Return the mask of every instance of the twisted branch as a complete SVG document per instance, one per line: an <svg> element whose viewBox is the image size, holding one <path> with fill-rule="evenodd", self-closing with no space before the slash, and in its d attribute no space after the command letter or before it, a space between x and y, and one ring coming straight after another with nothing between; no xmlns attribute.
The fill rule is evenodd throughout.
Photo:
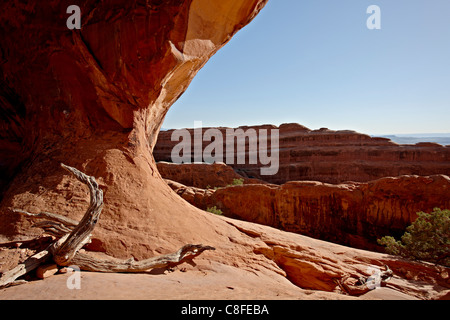
<svg viewBox="0 0 450 320"><path fill-rule="evenodd" d="M104 259L95 259L85 253L79 252L71 262L81 268L81 270L99 272L112 273L110 272L120 273L125 272L130 273L143 272L151 269L160 268L170 268L191 260L207 250L215 250L215 248L208 246L187 244L174 253L155 257L140 261L135 261L134 259L124 260L120 260L112 258Z"/></svg>
<svg viewBox="0 0 450 320"><path fill-rule="evenodd" d="M36 219L49 219L32 225L43 229L47 233L59 238L48 247L15 268L7 272L0 277L0 288L15 284L17 278L31 271L50 259L60 266L76 265L82 270L100 272L141 272L156 268L172 267L191 260L207 250L215 250L215 248L208 246L187 244L174 253L151 258L142 261L128 260L119 260L111 257L103 259L94 258L83 252L79 252L82 247L90 241L91 235L99 219L103 205L103 193L94 177L89 176L74 168L61 164L63 168L71 173L81 182L88 186L90 194L90 203L88 209L79 223L73 220L57 214L42 212L35 214L16 209L12 211Z"/></svg>

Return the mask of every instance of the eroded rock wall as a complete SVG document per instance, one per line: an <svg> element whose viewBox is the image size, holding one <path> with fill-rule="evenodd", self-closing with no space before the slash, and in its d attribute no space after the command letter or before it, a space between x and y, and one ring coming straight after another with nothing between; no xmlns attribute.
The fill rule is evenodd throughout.
<svg viewBox="0 0 450 320"><path fill-rule="evenodd" d="M206 189L212 189L237 184L266 184L268 183L261 180L247 178L240 175L234 171L231 167L221 163L208 164L206 163L178 164L164 162L158 162L157 167L159 172L164 179L172 180L187 186Z"/></svg>
<svg viewBox="0 0 450 320"><path fill-rule="evenodd" d="M292 123L277 127L269 125L264 126L240 127L245 131L252 129L256 130L265 129L279 129L279 171L273 175L262 175L260 168L264 166L260 163L252 166L247 159L246 164L228 163L240 174L278 184L290 181L319 181L327 183L340 183L348 181L366 182L384 177L407 175L420 175L424 176L439 174L450 175L450 147L431 143L421 143L414 145L399 145L385 138L374 138L367 135L351 131L334 131L326 129L312 130L298 124ZM155 160L160 161L171 161L171 151L180 141L171 141L172 130L160 132L154 152ZM228 128L217 128L223 133L224 146L222 150L226 151L226 132ZM190 129L192 141L194 141L193 129ZM203 142L203 149L211 143ZM269 146L272 137L269 132ZM248 140L246 152L248 160ZM203 128L204 132L210 128Z"/></svg>
<svg viewBox="0 0 450 320"><path fill-rule="evenodd" d="M277 228L283 230L298 233L319 239L368 250L382 250L377 244L377 239L387 235L392 235L399 239L406 229L417 217L417 211L431 212L435 208L450 209L450 177L441 175L424 177L416 176L405 176L384 178L366 183L350 183L334 185L318 182L295 181L280 185L249 185L221 188L214 191L188 187L172 183L168 184L185 200L202 209L215 206L228 216Z"/></svg>
<svg viewBox="0 0 450 320"><path fill-rule="evenodd" d="M180 243L193 242L198 235L207 235L213 228L206 222L200 223L197 219L205 219L176 196L161 179L152 156L152 148L165 115L171 105L187 88L193 78L214 53L229 41L235 33L251 21L265 5L266 0L236 1L232 0L104 1L87 0L80 3L82 30L69 30L66 25L68 7L74 3L67 0L57 0L50 2L9 0L0 2L0 156L0 187L3 192L0 207L0 237L12 239L34 236L37 230L33 230L28 220L11 213L11 208L19 208L32 212L51 211L79 220L88 206L88 194L84 187L62 169L59 163L65 163L97 178L104 191L105 205L97 232L102 243L97 243L98 248L112 255L127 257L149 256L162 248L169 250L177 248ZM202 231L192 229L187 221L206 229Z"/></svg>

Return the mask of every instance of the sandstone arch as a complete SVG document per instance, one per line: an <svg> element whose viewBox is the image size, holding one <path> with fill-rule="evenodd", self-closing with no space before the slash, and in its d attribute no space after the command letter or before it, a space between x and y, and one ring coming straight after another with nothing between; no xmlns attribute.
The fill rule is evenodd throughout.
<svg viewBox="0 0 450 320"><path fill-rule="evenodd" d="M195 75L214 53L227 43L236 32L251 21L265 4L267 0L229 1L186 0L182 1L119 1L114 4L87 0L82 7L82 30L71 31L65 27L67 1L58 1L55 6L42 6L37 1L19 5L14 1L2 2L1 9L2 30L0 91L2 115L0 133L2 185L3 197L1 204L2 220L0 234L9 238L29 236L28 223L7 212L9 208L22 208L29 211L53 203L53 209L74 218L73 208L81 208L86 196L81 187L73 194L69 186L74 180L66 176L58 163L65 163L93 176L100 177L99 183L105 188L104 220L141 229L139 221L143 215L158 228L150 232L155 241L167 232L173 233L173 224L186 228L186 237L195 238L209 233L208 229L191 231L184 218L179 219L177 212L192 211L172 193L159 176L152 155L152 149L164 117L169 108L186 89ZM104 250L112 254L125 255L115 234L101 243ZM144 243L144 251L152 250L168 244L146 245L149 240L136 239L132 242ZM193 217L198 226L207 225L203 218ZM74 206L69 210L64 203L69 199ZM140 255L131 249L128 254Z"/></svg>

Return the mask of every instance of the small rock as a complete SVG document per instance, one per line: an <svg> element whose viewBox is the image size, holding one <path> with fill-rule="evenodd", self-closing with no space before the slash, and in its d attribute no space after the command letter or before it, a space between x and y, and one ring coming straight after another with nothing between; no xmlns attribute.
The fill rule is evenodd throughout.
<svg viewBox="0 0 450 320"><path fill-rule="evenodd" d="M71 271L71 270L68 269L70 268L64 267L60 269L59 269L58 273L63 274L65 274Z"/></svg>
<svg viewBox="0 0 450 320"><path fill-rule="evenodd" d="M75 270L73 268L69 267L64 267L60 269L59 269L58 273L63 274L75 272Z"/></svg>
<svg viewBox="0 0 450 320"><path fill-rule="evenodd" d="M55 264L49 264L47 265L43 265L39 267L38 268L36 272L37 277L40 279L44 279L49 277L57 273L58 271L58 266Z"/></svg>

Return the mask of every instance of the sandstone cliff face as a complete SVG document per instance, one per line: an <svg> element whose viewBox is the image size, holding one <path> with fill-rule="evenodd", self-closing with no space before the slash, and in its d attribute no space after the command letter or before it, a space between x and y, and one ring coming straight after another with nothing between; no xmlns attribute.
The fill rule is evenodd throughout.
<svg viewBox="0 0 450 320"><path fill-rule="evenodd" d="M384 177L407 175L420 175L424 176L438 174L450 175L450 148L432 143L421 143L414 145L398 145L385 138L375 138L352 131L334 131L326 129L312 130L298 124L285 124L278 127L268 126L241 127L244 131L250 129L260 130L260 128L279 129L279 172L274 175L261 175L260 169L262 165L251 165L248 161L244 164L229 164L240 174L278 184L298 180L319 181L329 183L340 183L348 181L366 182ZM160 132L154 152L155 160L160 161L171 161L171 151L178 141L171 141L172 130ZM225 137L227 128L219 128ZM204 141L203 145L204 149L209 143ZM248 141L246 151L248 154ZM190 133L193 137L193 129ZM269 133L269 144L271 136Z"/></svg>
<svg viewBox="0 0 450 320"><path fill-rule="evenodd" d="M210 207L217 206L227 216L274 227L283 230L293 232L336 243L369 250L379 250L376 240L386 235L394 235L399 239L406 229L417 217L416 213L421 211L430 212L435 208L450 208L450 177L441 175L427 177L413 176L405 176L384 178L366 183L350 183L334 185L317 182L289 182L280 186L276 185L251 185L220 188L215 191L186 187L172 182L169 184L179 195L192 204L204 210Z"/></svg>
<svg viewBox="0 0 450 320"><path fill-rule="evenodd" d="M63 162L96 177L104 189L105 207L98 232L105 234L100 247L110 254L124 257L132 254L138 256L151 254L163 247L175 248L182 242L192 242L196 234L207 234L212 228L204 223L196 223L206 228L205 232L195 231L175 218L196 220L197 213L177 214L186 211L186 205L178 199L161 179L152 156L152 149L164 117L170 106L187 88L194 76L213 54L229 41L236 32L250 22L263 7L267 0L233 1L178 0L160 1L118 1L110 2L86 1L80 6L82 14L82 29L73 31L66 28L68 1L53 1L51 6L35 1L24 2L11 0L0 3L0 39L0 89L0 156L0 186L2 190L0 235L10 238L32 235L27 220L12 215L9 208L20 208L31 211L54 211L77 219L83 214L87 204L87 191L60 168L59 163ZM164 240L164 232L173 233L173 223L186 228L177 232L181 238ZM124 230L135 229L135 235Z"/></svg>
<svg viewBox="0 0 450 320"><path fill-rule="evenodd" d="M267 184L266 182L256 179L250 179L237 174L231 167L221 163L208 164L204 163L180 164L176 164L164 162L158 162L157 167L159 172L164 179L172 180L187 186L191 186L196 188L211 189L218 187L223 187L234 184L236 180L240 180L244 184Z"/></svg>

